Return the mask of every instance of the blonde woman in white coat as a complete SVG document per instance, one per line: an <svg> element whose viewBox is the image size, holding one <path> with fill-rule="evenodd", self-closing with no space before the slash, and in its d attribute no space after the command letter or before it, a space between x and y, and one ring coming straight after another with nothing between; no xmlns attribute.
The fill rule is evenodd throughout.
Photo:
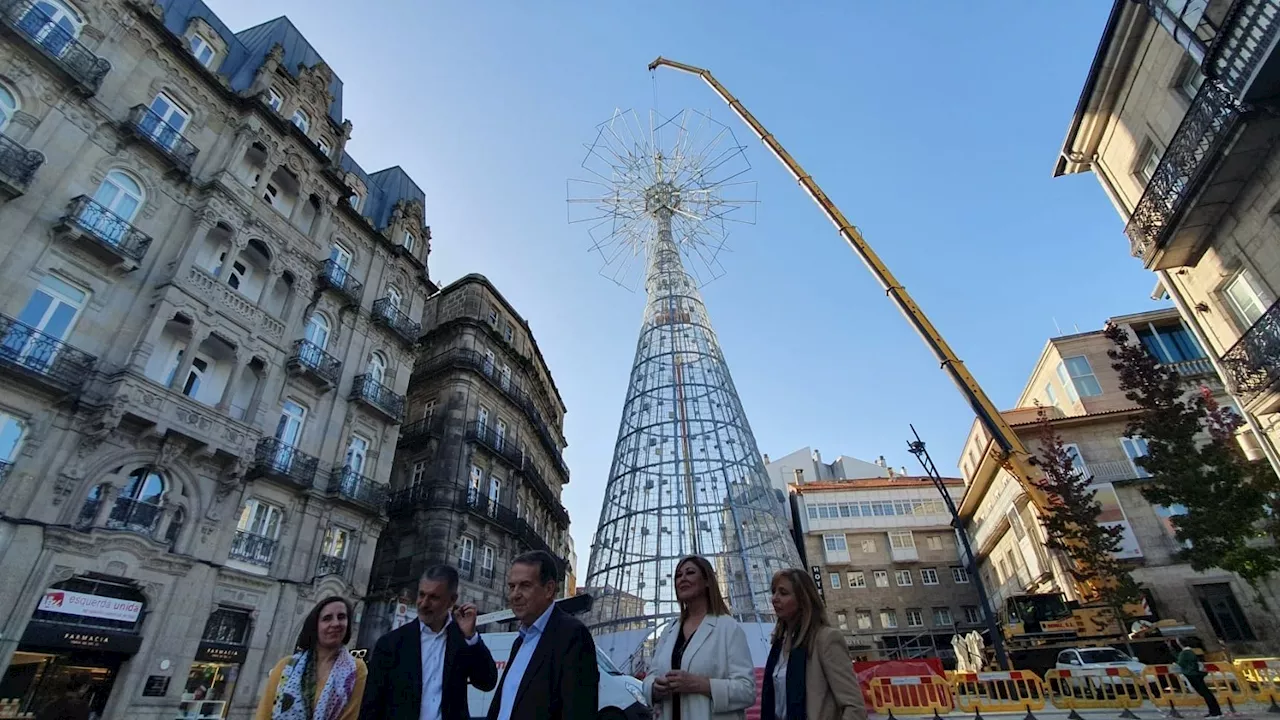
<svg viewBox="0 0 1280 720"><path fill-rule="evenodd" d="M754 670L745 632L731 616L710 563L703 557L691 556L682 559L677 565L673 580L677 599L681 608L680 621L667 627L659 641L644 684L645 694L655 712L655 720L741 720L757 698Z"/></svg>

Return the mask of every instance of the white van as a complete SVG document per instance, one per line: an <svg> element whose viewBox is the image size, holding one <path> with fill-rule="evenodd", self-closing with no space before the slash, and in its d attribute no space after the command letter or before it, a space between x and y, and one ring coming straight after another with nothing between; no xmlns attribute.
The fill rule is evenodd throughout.
<svg viewBox="0 0 1280 720"><path fill-rule="evenodd" d="M599 720L650 720L651 712L644 699L643 686L640 681L620 671L604 653L597 647L597 659L599 671ZM483 642L491 652L497 666L500 679L518 632L482 633ZM471 718L486 718L496 690L485 692L468 685L468 704Z"/></svg>

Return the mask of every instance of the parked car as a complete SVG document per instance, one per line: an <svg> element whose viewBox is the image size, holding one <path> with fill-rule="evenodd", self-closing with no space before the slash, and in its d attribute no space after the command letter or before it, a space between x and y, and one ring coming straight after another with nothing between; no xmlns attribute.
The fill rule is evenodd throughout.
<svg viewBox="0 0 1280 720"><path fill-rule="evenodd" d="M600 673L598 716L599 720L650 720L651 712L645 700L642 683L618 669L605 653L597 647L597 660ZM500 676L518 633L509 632L505 633L483 633L483 640L495 659ZM473 687L468 687L469 712L472 718L486 718L495 691L483 692Z"/></svg>
<svg viewBox="0 0 1280 720"><path fill-rule="evenodd" d="M1084 647L1067 649L1060 652L1055 668L1061 670L1102 669L1119 667L1128 668L1138 679L1142 676L1145 665L1123 652L1111 647Z"/></svg>

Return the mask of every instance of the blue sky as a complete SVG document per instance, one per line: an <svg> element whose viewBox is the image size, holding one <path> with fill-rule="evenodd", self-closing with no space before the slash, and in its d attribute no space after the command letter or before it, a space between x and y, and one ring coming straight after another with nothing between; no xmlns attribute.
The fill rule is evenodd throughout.
<svg viewBox="0 0 1280 720"><path fill-rule="evenodd" d="M1128 256L1121 223L1093 177L1049 178L1111 2L662 2L435 2L380 0L356 6L336 0L209 0L234 30L287 13L345 82L344 110L356 128L349 149L369 172L400 163L426 191L434 239L429 272L441 284L471 271L486 274L530 322L569 409L566 425L572 482L565 490L581 571L585 573L643 307L643 298L601 278L584 227L566 223L566 179L583 175L579 167L596 126L618 108L703 109L732 127L747 147L760 200L755 226L734 228L724 276L703 290L761 450L776 456L810 444L830 458L843 453L918 469L904 445L914 422L945 474L954 469L973 415L931 355L816 207L708 88L691 76L660 70L655 83L645 66L658 54L711 69L784 144L864 233L1001 408L1012 405L1048 336L1099 327L1108 316L1150 309L1154 277Z"/></svg>

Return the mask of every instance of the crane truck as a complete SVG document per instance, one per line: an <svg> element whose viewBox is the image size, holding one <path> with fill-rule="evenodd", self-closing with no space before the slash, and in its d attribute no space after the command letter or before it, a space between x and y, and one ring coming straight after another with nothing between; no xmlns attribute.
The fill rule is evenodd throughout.
<svg viewBox="0 0 1280 720"><path fill-rule="evenodd" d="M918 334L964 397L993 442L994 461L1014 478L1040 515L1051 511L1048 496L1035 482L1038 474L1033 468L1027 448L953 350L862 235L802 167L779 142L708 70L661 57L649 64L650 73L663 66L700 77L753 132L826 215L852 250L856 253ZM1112 642L1127 639L1128 633L1111 609L1098 602L1098 589L1082 584L1075 588L1082 601L1068 602L1063 593L1047 593L1009 597L1000 613L1001 632L1015 655L1013 661L1020 667L1039 663L1039 657L1065 642ZM1123 609L1131 620L1151 615L1145 603ZM997 663L1008 666L1002 650L997 645Z"/></svg>

